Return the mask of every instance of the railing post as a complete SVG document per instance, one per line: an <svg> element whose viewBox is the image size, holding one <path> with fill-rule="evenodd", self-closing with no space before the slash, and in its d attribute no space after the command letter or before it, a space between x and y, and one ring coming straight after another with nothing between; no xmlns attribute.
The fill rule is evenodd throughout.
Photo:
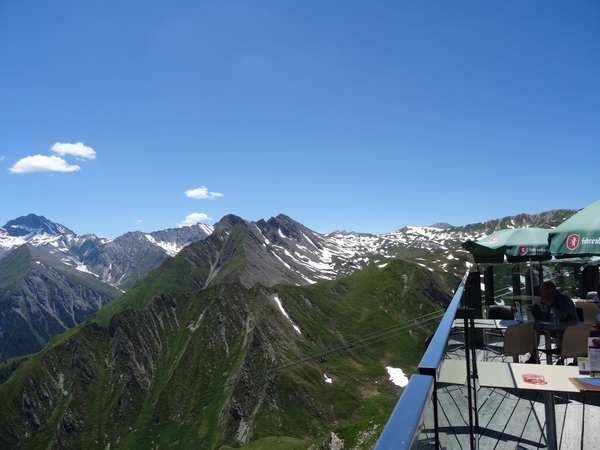
<svg viewBox="0 0 600 450"><path fill-rule="evenodd" d="M467 278L465 289L465 294L462 302L464 306L474 311L473 313L475 318L483 318L482 298L481 291L481 276L480 272L470 272ZM476 345L484 345L483 330L475 330L474 341Z"/></svg>
<svg viewBox="0 0 600 450"><path fill-rule="evenodd" d="M493 266L489 265L484 271L484 282L485 290L484 294L485 300L485 306L493 305L495 302L494 276Z"/></svg>

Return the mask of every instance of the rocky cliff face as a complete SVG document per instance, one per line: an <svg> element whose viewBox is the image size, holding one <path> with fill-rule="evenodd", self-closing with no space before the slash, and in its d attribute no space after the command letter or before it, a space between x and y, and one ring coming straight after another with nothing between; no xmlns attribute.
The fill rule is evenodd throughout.
<svg viewBox="0 0 600 450"><path fill-rule="evenodd" d="M22 355L34 353L41 350L52 337L77 325L119 294L118 290L100 284L91 276L87 274L73 273L67 265L61 268L60 264L49 265L36 257L37 249L24 246L9 257L22 262L14 264L23 265L21 273L15 273L10 270L10 259L0 264L0 269L3 273L3 279L12 278L12 282L5 282L0 290L0 360Z"/></svg>

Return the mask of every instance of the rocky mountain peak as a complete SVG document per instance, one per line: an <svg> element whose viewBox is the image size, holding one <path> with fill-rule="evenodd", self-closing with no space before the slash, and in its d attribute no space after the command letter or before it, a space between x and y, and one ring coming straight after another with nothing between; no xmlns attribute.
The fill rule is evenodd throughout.
<svg viewBox="0 0 600 450"><path fill-rule="evenodd" d="M232 214L228 214L223 216L221 220L214 225L214 231L219 232L232 229L239 224L247 224L247 221L238 216Z"/></svg>
<svg viewBox="0 0 600 450"><path fill-rule="evenodd" d="M442 222L438 222L434 224L429 226L430 228L449 229L454 228L454 226L448 223Z"/></svg>
<svg viewBox="0 0 600 450"><path fill-rule="evenodd" d="M44 217L33 214L29 214L26 216L22 216L8 222L3 227L9 236L18 237L26 236L36 234L63 235L64 234L74 234L73 231L60 224L52 222Z"/></svg>
<svg viewBox="0 0 600 450"><path fill-rule="evenodd" d="M289 217L283 214L278 214L275 218L271 217L266 223L275 229L279 230L284 236L288 237L297 241L302 241L307 233L311 233L308 229L299 223L295 221Z"/></svg>

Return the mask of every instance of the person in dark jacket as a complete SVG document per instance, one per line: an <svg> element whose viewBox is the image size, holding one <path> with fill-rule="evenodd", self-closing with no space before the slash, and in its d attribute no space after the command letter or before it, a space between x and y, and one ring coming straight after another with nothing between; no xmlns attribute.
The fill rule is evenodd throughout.
<svg viewBox="0 0 600 450"><path fill-rule="evenodd" d="M558 317L561 322L577 322L578 318L574 302L566 295L558 291L555 284L550 281L545 281L540 285L541 303L548 305L548 309L552 308L556 317Z"/></svg>
<svg viewBox="0 0 600 450"><path fill-rule="evenodd" d="M541 303L547 305L549 310L552 309L555 316L562 322L579 322L575 305L572 299L566 295L558 291L556 285L550 281L545 281L540 285ZM550 334L555 336L557 349L562 346L562 339L564 334L564 330L556 330Z"/></svg>

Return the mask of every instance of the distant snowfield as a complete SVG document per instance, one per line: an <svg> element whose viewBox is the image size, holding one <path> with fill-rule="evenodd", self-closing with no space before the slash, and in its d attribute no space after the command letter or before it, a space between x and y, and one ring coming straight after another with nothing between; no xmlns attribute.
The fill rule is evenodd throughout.
<svg viewBox="0 0 600 450"><path fill-rule="evenodd" d="M405 387L408 383L408 379L401 369L400 368L388 367L390 366L386 367L386 368L390 376L390 380L395 384L401 387Z"/></svg>
<svg viewBox="0 0 600 450"><path fill-rule="evenodd" d="M174 256L184 247L176 245L175 243L161 242L156 241L151 235L147 234L145 236L148 240L150 242L155 245L156 245L164 249L169 256Z"/></svg>
<svg viewBox="0 0 600 450"><path fill-rule="evenodd" d="M98 275L89 270L86 265L82 264L80 261L75 258L71 257L66 257L68 258L63 258L61 259L65 264L70 265L75 265L76 270L92 275L95 277L99 278Z"/></svg>

